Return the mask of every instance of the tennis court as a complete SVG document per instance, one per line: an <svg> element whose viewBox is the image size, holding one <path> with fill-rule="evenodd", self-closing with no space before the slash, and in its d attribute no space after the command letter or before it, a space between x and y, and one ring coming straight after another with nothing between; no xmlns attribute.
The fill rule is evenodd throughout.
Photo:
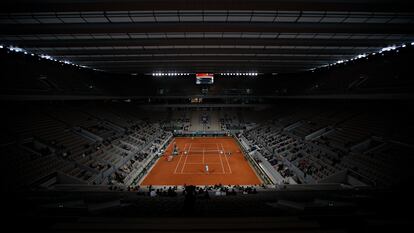
<svg viewBox="0 0 414 233"><path fill-rule="evenodd" d="M158 160L149 173L144 179L140 185L212 185L216 184L231 185L252 185L261 184L260 180L252 169L242 153L237 143L230 137L201 137L197 138L185 137L180 137L173 140L170 144L162 157ZM167 157L173 154L174 146L176 147L178 154L174 156L172 160L168 161Z"/></svg>

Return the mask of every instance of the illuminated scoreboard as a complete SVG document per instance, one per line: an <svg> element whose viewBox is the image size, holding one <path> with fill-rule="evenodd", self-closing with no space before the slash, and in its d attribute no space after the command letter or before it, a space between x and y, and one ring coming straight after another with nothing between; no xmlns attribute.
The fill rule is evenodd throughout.
<svg viewBox="0 0 414 233"><path fill-rule="evenodd" d="M197 73L196 76L196 84L213 84L214 82L214 74L210 73Z"/></svg>

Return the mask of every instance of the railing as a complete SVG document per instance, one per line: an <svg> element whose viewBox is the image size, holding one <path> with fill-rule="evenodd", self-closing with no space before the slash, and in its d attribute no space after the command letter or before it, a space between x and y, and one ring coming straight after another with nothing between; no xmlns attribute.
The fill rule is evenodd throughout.
<svg viewBox="0 0 414 233"><path fill-rule="evenodd" d="M267 174L261 167L248 153L243 145L235 135L232 135L232 136L238 144L241 149L244 156L249 162L252 167L253 167L264 183L266 185L272 185L274 184Z"/></svg>
<svg viewBox="0 0 414 233"><path fill-rule="evenodd" d="M172 139L173 135L169 134L167 138L162 142L156 152L150 155L148 159L144 159L146 160L138 166L141 168L137 170L139 171L133 173L133 176L128 176L126 179L128 184L127 185L133 184L134 185L138 184L141 179L147 174L147 172L151 170L151 168L155 163L158 160L159 156L157 156L160 152L160 151L165 149L168 146ZM151 143L150 143L145 147L147 148Z"/></svg>

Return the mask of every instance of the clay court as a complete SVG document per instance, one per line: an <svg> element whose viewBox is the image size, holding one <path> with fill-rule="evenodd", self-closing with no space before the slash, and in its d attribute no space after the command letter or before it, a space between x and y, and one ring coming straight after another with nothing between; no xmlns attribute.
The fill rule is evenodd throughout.
<svg viewBox="0 0 414 233"><path fill-rule="evenodd" d="M158 160L149 173L144 179L140 185L213 185L217 184L230 185L256 185L262 183L245 158L235 140L230 137L202 137L198 138L184 137L180 137L174 139L167 148L163 156ZM172 161L168 161L167 157L172 154L175 142L179 153L173 157ZM206 164L209 168L206 172Z"/></svg>

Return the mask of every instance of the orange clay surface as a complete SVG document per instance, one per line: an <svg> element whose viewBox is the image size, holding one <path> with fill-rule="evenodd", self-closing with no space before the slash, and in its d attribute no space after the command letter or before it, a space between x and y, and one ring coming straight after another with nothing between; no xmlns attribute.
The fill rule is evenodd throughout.
<svg viewBox="0 0 414 233"><path fill-rule="evenodd" d="M236 141L230 137L198 137L194 138L188 137L179 137L174 139L167 148L164 154L156 163L149 173L144 179L140 185L213 185L217 184L230 185L256 185L262 183L248 163L241 151ZM172 154L175 143L178 148L179 154L175 156L172 161L168 161L167 157ZM206 164L208 167L208 173L206 170ZM231 151L231 155L226 154Z"/></svg>

